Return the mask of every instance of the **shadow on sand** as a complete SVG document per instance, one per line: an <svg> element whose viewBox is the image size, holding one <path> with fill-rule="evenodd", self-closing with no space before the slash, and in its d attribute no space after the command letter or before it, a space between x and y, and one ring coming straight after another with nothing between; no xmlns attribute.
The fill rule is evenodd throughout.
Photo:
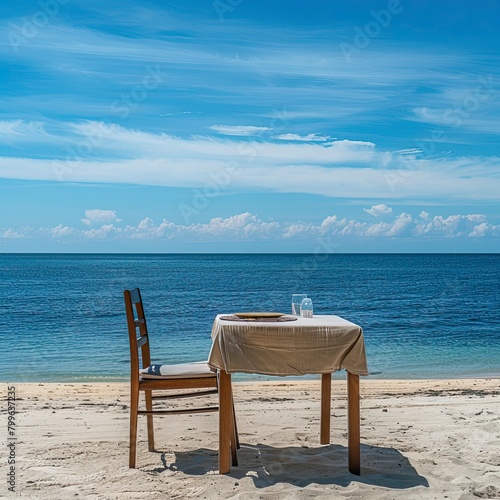
<svg viewBox="0 0 500 500"><path fill-rule="evenodd" d="M361 445L361 475L357 476L350 473L347 468L347 448L339 445L331 445L313 448L295 446L280 448L259 443L256 445L242 444L238 454L239 465L232 468L228 476L237 479L252 477L256 488L262 488L278 483L289 483L302 488L312 483L347 486L352 482L356 482L396 489L404 489L419 486L429 487L426 477L419 475L408 459L395 449L365 445ZM202 448L186 452L175 452L175 462L167 463L164 452L160 454L163 467L153 468L151 472L159 473L169 470L181 471L188 475L202 475L217 472L218 464L218 456L216 451Z"/></svg>

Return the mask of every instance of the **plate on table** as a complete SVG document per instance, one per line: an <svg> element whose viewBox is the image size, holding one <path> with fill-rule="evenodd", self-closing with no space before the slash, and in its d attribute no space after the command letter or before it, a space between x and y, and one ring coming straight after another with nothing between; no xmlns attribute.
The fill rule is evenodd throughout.
<svg viewBox="0 0 500 500"><path fill-rule="evenodd" d="M278 318L284 316L284 314L283 313L271 312L244 312L240 313L236 313L233 315L243 319L252 319L273 318Z"/></svg>

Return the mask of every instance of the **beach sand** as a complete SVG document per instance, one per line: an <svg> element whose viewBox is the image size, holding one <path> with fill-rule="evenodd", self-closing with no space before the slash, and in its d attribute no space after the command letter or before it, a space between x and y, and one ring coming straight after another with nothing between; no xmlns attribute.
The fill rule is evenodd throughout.
<svg viewBox="0 0 500 500"><path fill-rule="evenodd" d="M7 435L7 386L15 386L15 490L19 498L64 499L68 498L117 499L163 498L168 499L197 498L278 499L301 498L404 499L457 499L500 498L500 379L475 379L424 381L385 381L361 379L361 477L347 471L347 427L345 381L334 380L332 386L332 418L331 445L319 445L320 381L292 381L285 378L277 382L233 383L240 439L239 464L227 475L217 474L218 413L157 417L155 423L157 452L147 451L145 418L140 416L137 469L128 469L128 385L115 383L80 383L2 384L2 432L5 450ZM7 490L6 460L2 459L1 498L17 497Z"/></svg>

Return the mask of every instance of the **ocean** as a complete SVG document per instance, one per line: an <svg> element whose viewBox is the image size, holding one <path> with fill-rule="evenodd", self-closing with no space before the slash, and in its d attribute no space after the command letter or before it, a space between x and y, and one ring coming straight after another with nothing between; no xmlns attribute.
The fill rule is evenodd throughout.
<svg viewBox="0 0 500 500"><path fill-rule="evenodd" d="M154 361L171 363L206 359L211 345L211 327L216 314L252 310L290 312L292 293L306 293L312 298L315 314L336 314L360 325L364 332L370 378L393 379L414 379L500 376L500 254L105 254L0 254L0 338L3 348L0 364L0 380L4 382L95 381L126 381L129 376L129 349L123 298L123 289L139 287L143 296ZM236 375L235 380L269 378L249 375Z"/></svg>

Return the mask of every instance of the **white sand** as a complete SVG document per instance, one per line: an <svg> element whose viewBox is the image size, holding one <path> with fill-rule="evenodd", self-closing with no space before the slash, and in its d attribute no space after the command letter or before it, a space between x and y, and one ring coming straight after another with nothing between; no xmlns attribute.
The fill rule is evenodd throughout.
<svg viewBox="0 0 500 500"><path fill-rule="evenodd" d="M77 497L94 499L189 498L286 499L290 498L455 499L500 498L500 380L400 381L376 381L361 378L361 429L361 477L347 472L347 434L345 382L333 381L331 446L319 445L319 381L248 383L233 384L241 444L238 467L233 467L229 475L217 475L218 413L158 417L155 424L157 453L147 451L145 418L140 416L137 470L128 470L128 386L123 384L12 384L16 389L16 498L64 499ZM7 385L2 383L2 435L7 437ZM15 498L7 489L6 459L2 458L0 498Z"/></svg>

